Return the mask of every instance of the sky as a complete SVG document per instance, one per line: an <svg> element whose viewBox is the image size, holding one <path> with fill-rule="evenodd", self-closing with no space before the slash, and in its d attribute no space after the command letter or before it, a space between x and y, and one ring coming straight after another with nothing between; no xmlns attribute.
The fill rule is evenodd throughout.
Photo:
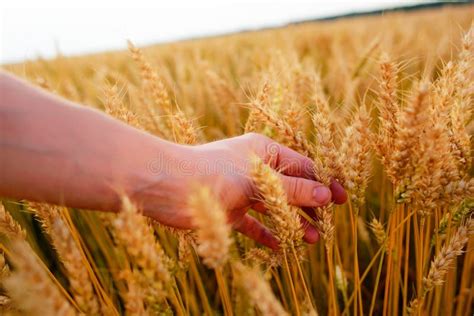
<svg viewBox="0 0 474 316"><path fill-rule="evenodd" d="M126 48L126 39L132 40L138 46L196 37L235 32L236 31L284 25L294 21L383 8L420 3L420 0L338 1L300 0L211 0L191 1L177 0L167 1L157 0L153 1L139 0L84 0L80 1L56 0L3 0L0 6L0 63L16 62L39 57L48 58L55 57L58 51L65 55L74 55Z"/></svg>

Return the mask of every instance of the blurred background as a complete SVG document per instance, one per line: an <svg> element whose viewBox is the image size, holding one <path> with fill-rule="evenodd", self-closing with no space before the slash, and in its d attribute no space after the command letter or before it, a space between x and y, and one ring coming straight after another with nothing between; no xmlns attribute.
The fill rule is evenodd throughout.
<svg viewBox="0 0 474 316"><path fill-rule="evenodd" d="M427 1L391 0L374 1L370 0L356 1L274 0L223 1L215 0L191 1L178 0L170 1L146 1L142 0L128 1L71 1L49 0L21 1L11 0L0 3L0 63L11 63L39 57L48 58L56 56L58 52L65 55L73 55L125 48L127 38L139 45L145 45L204 36L209 36L247 30L281 26L293 22L330 17L347 14L423 4Z"/></svg>

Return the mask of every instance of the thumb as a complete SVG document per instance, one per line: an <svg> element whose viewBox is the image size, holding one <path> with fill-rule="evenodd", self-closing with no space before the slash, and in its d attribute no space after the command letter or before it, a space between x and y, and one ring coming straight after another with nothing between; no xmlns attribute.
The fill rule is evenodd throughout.
<svg viewBox="0 0 474 316"><path fill-rule="evenodd" d="M319 207L325 205L331 201L331 191L325 186L319 182L303 178L286 176L281 175L283 186L287 195L288 201L292 205L304 207Z"/></svg>

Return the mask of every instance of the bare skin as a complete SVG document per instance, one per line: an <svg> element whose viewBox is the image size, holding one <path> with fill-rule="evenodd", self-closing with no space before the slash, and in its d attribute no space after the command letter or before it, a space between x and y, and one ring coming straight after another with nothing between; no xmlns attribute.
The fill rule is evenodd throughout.
<svg viewBox="0 0 474 316"><path fill-rule="evenodd" d="M93 210L116 211L120 210L120 195L125 194L138 204L146 215L166 225L178 228L193 228L188 214L186 198L197 184L209 186L220 199L228 214L229 221L235 229L264 245L274 248L278 247L277 242L268 229L247 213L250 208L265 213L265 207L258 201L258 193L248 175L250 154L255 154L280 172L286 193L291 204L303 207L313 207L325 205L331 201L340 204L346 201L346 192L336 181L332 183L330 189L315 181L311 160L259 134L249 134L196 146L185 146L172 143L133 128L96 110L78 105L42 91L4 72L0 72L0 196L9 198L33 200ZM317 230L305 222L305 240L311 244L320 239Z"/></svg>

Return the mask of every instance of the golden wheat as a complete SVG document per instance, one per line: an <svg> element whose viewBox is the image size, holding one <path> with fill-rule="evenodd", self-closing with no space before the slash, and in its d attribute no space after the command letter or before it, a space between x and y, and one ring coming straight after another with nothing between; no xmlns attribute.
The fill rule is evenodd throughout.
<svg viewBox="0 0 474 316"><path fill-rule="evenodd" d="M473 91L474 74L472 5L303 24L268 30L138 48L129 43L129 53L115 52L87 56L32 60L4 68L57 95L97 108L137 129L189 146L250 132L263 134L314 160L315 178L337 190L332 181L339 180L348 191L349 203L304 210L290 205L277 170L254 158L248 176L254 183L266 213L244 210L268 227L281 243L278 251L261 248L252 240L231 230L223 205L227 195L214 196L211 188L202 188L180 198L188 202L194 229L182 231L164 227L144 217L129 198L122 198L122 212L102 214L69 208L4 199L0 208L0 265L3 279L0 294L0 311L50 314L205 315L288 315L396 315L408 312L425 315L469 315L472 310L472 286L474 255L472 248L474 181L472 177ZM305 225L315 225L324 242L305 247L303 242Z"/></svg>

